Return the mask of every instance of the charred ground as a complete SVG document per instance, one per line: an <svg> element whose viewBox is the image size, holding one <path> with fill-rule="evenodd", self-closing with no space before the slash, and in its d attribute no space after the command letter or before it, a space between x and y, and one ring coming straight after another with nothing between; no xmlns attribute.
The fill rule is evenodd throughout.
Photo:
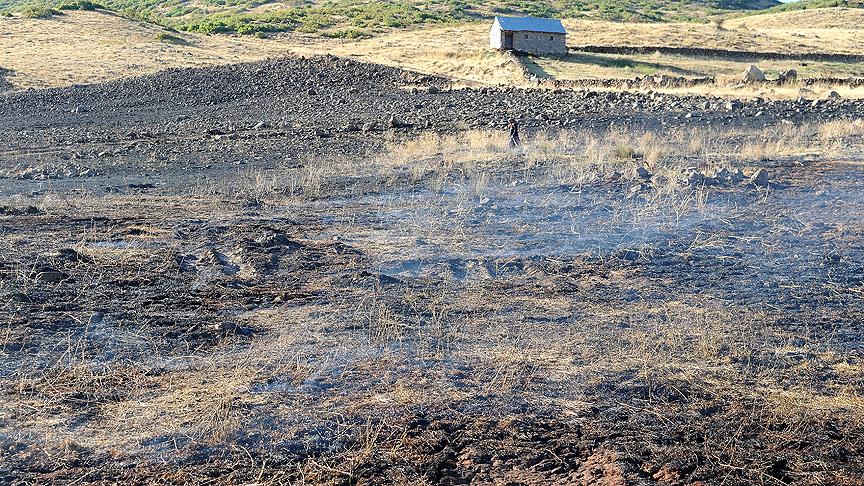
<svg viewBox="0 0 864 486"><path fill-rule="evenodd" d="M862 313L861 177L862 105L852 100L738 103L717 99L541 90L449 90L444 80L325 57L181 71L109 84L6 94L0 103L2 272L1 479L11 482L251 482L476 484L861 484L864 370L859 324ZM523 119L525 150L517 155L506 150L499 130L510 116ZM737 170L767 169L770 180L739 180Z"/></svg>

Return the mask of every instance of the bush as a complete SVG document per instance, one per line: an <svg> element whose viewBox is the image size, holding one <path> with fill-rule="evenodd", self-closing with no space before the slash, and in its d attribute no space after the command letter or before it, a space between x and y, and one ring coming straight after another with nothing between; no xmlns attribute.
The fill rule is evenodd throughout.
<svg viewBox="0 0 864 486"><path fill-rule="evenodd" d="M155 35L155 39L160 42L175 44L186 44L187 42L182 38L178 36L171 34L167 32L160 32Z"/></svg>
<svg viewBox="0 0 864 486"><path fill-rule="evenodd" d="M322 35L329 38L352 39L368 38L372 36L364 31L356 29L348 29L344 30L332 31L324 32Z"/></svg>
<svg viewBox="0 0 864 486"><path fill-rule="evenodd" d="M35 19L46 19L56 15L62 15L62 12L54 8L43 5L38 6L32 6L28 7L21 11L21 15L26 18Z"/></svg>
<svg viewBox="0 0 864 486"><path fill-rule="evenodd" d="M110 10L103 5L99 3L93 2L89 0L78 0L71 2L65 2L58 5L57 10L84 10L88 11L101 10Z"/></svg>

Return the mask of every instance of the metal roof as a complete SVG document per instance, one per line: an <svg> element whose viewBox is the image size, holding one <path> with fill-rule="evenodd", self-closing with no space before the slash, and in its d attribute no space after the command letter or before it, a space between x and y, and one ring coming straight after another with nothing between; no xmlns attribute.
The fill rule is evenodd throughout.
<svg viewBox="0 0 864 486"><path fill-rule="evenodd" d="M495 17L503 31L523 31L566 34L566 32L560 20L548 18L526 17Z"/></svg>

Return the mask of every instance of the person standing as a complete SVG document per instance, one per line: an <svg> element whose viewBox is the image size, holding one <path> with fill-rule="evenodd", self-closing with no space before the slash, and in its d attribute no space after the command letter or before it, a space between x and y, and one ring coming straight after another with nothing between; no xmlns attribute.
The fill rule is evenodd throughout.
<svg viewBox="0 0 864 486"><path fill-rule="evenodd" d="M510 118L508 122L509 136L509 148L514 149L520 148L521 144L519 136L518 123L514 118Z"/></svg>

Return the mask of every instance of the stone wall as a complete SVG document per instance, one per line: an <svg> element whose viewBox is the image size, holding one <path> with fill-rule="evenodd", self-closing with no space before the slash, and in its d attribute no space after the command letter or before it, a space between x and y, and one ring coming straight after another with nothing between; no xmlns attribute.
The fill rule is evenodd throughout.
<svg viewBox="0 0 864 486"><path fill-rule="evenodd" d="M566 35L562 34L531 32L526 32L514 32L514 37L513 48L518 51L533 53L544 53L563 54L567 52L566 43Z"/></svg>

